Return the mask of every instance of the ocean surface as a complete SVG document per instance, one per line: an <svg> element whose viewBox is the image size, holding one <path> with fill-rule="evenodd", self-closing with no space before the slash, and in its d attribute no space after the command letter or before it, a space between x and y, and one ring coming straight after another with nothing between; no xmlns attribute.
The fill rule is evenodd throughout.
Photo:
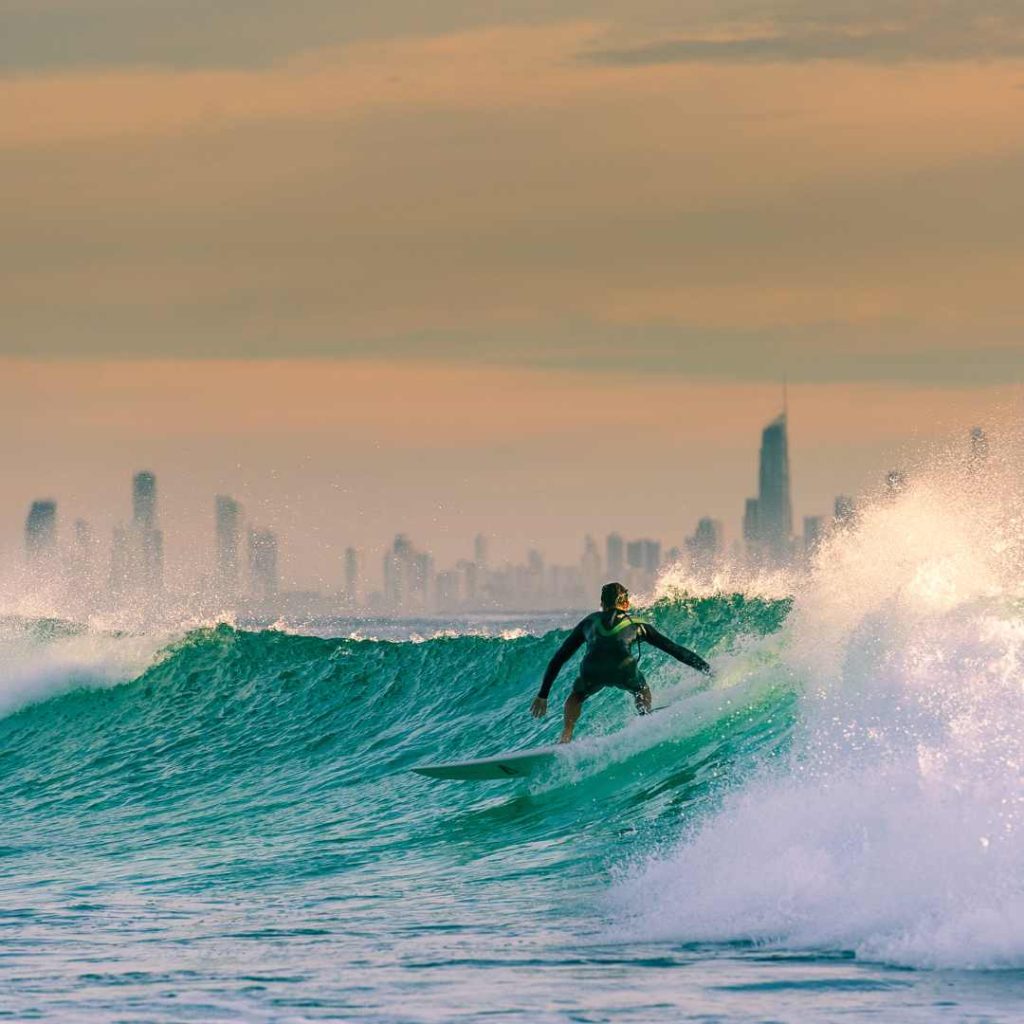
<svg viewBox="0 0 1024 1024"><path fill-rule="evenodd" d="M781 598L742 592L663 597L641 611L663 631L712 658L718 677L707 691L693 673L651 650L642 665L665 711L637 720L624 694L603 693L588 703L576 741L553 769L533 780L478 784L432 781L409 772L411 766L548 743L558 734L558 714L536 723L527 712L544 666L575 619L392 624L386 636L325 621L303 631L220 624L117 632L58 618L5 617L0 628L0 1020L156 1022L467 1021L594 1022L1019 1021L1024 1019L1024 613L1009 589L1015 562L989 525L964 540L961 520L929 508L948 528L894 534L885 509L854 538L836 540L817 571Z"/></svg>

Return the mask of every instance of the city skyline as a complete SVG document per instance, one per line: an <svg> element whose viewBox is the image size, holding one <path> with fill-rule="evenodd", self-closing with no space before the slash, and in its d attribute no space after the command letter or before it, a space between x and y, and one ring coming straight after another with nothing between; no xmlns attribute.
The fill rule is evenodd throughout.
<svg viewBox="0 0 1024 1024"><path fill-rule="evenodd" d="M190 580L178 570L171 589L165 579L164 542L157 476L150 470L138 470L131 478L131 519L113 527L108 556L89 522L75 517L70 538L60 530L59 504L52 499L33 499L23 526L26 569L38 574L47 588L55 580L80 603L97 602L112 609L123 604L153 605L191 593L193 600L273 615L276 608L298 612L304 600L307 609L386 614L428 614L491 608L514 610L582 607L605 579L616 578L640 594L650 593L664 570L682 567L696 581L731 565L749 570L787 568L802 564L834 524L845 524L856 515L857 498L836 494L829 513L804 514L800 531L794 530L788 431L788 409L784 399L782 411L762 429L757 472L757 497L745 499L741 534L731 539L719 519L703 515L680 543L653 538L633 538L614 530L602 539L586 534L575 558L551 560L535 546L527 549L524 562L491 560L492 537L480 531L453 565L439 565L433 554L404 532L395 535L384 550L378 575L373 571L373 553L346 543L340 560L320 578L321 592L287 586L282 573L280 534L247 515L243 504L227 493L212 498L212 557L205 572ZM967 463L979 467L989 456L989 439L983 428L973 427L968 436ZM884 489L892 494L905 489L907 473L893 467L884 474ZM102 582L109 563L108 584Z"/></svg>

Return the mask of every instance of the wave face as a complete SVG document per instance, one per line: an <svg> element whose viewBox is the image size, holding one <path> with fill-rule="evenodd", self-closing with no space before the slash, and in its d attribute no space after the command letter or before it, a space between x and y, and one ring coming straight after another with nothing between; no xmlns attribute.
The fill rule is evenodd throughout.
<svg viewBox="0 0 1024 1024"><path fill-rule="evenodd" d="M35 695L24 679L56 685L53 675L65 671L68 691L34 702L0 720L0 800L8 809L5 826L24 837L43 829L63 855L93 857L99 849L130 871L140 837L151 857L160 854L159 839L166 834L233 855L217 857L216 884L243 882L251 871L273 871L273 853L294 873L301 850L303 874L331 873L339 864L331 839L360 843L340 856L346 864L368 862L440 840L433 819L476 793L421 782L404 771L417 763L453 760L551 740L558 716L536 725L525 713L544 667L564 633L538 637L443 636L420 642L333 639L268 631L246 632L225 625L195 630L155 654L151 665L131 680L113 686L112 666L124 665L125 637L109 637L101 669L71 655L84 641L79 630L26 623L19 651L35 646L35 667L15 686L15 693ZM787 603L733 599L662 605L653 617L701 649L774 630L786 614ZM678 746L760 744L711 716L706 731L680 738L665 727L664 749L636 749L636 757L688 761ZM497 840L502 846L551 838L580 825L574 796L562 817L545 821L537 834L528 822ZM595 737L631 722L628 700L593 701L586 730ZM646 656L645 668L655 684L673 677L682 693L695 681ZM624 809L646 800L643 785L615 783L615 800ZM605 751L577 748L592 755L593 786L608 784ZM93 651L103 640L89 637Z"/></svg>
<svg viewBox="0 0 1024 1024"><path fill-rule="evenodd" d="M0 919L33 968L37 992L57 983L33 943L53 943L67 976L104 989L82 1011L84 1020L142 1006L141 1019L162 1019L153 986L214 991L195 1019L222 1005L228 1019L276 1019L257 987L275 991L298 978L316 1005L336 1005L336 963L364 962L368 947L390 947L381 957L437 957L456 964L506 929L503 945L549 929L563 906L575 941L599 941L603 918L592 890L610 864L640 858L649 845L678 835L687 809L715 805L729 781L787 742L795 699L792 688L769 681L740 681L728 706L714 693L693 694L699 677L651 651L643 667L660 698L677 702L648 720L634 720L629 700L616 692L594 700L566 761L530 785L465 786L428 781L407 771L411 766L552 741L559 716L535 723L527 712L543 669L565 633L503 637L460 635L410 642L323 638L218 626L198 629L154 651L155 639L94 635L64 624L6 622L7 703L23 702L0 720L0 847L5 873ZM790 603L733 597L658 604L649 614L663 629L702 650L734 650L758 664L771 654L742 652L784 622ZM224 973L210 978L211 956Z"/></svg>

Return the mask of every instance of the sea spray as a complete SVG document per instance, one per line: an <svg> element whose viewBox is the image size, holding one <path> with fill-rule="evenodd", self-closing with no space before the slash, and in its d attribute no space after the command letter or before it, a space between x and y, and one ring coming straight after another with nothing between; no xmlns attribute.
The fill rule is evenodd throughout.
<svg viewBox="0 0 1024 1024"><path fill-rule="evenodd" d="M1019 489L1012 475L994 470L986 479L947 464L919 477L905 493L865 508L856 529L836 532L822 548L784 628L783 665L800 683L799 713L790 752L729 793L721 807L689 823L685 840L617 883L611 895L620 920L615 934L652 939L714 942L748 940L793 948L853 950L861 957L920 967L1024 967L1024 622L1020 615L1022 532Z"/></svg>

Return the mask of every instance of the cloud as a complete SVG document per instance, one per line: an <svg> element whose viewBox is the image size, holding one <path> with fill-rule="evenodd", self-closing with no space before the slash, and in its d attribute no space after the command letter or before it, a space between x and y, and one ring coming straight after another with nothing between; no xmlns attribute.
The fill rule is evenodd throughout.
<svg viewBox="0 0 1024 1024"><path fill-rule="evenodd" d="M783 358L813 379L953 380L966 352L988 352L965 371L972 380L999 380L1017 346L1024 162L1018 68L1001 64L917 66L830 62L773 65L689 64L621 68L573 60L609 27L581 22L329 47L261 70L76 72L0 81L0 186L5 196L5 244L0 254L0 352L54 356L411 357L488 362L518 359L536 366L614 367L624 347L645 371L771 379ZM960 354L929 363L927 347Z"/></svg>
<svg viewBox="0 0 1024 1024"><path fill-rule="evenodd" d="M885 32L863 33L824 32L751 36L728 39L677 39L661 40L625 49L596 51L586 56L596 63L624 66L641 66L670 63L697 62L793 62L823 60L863 60L880 61L903 60L922 56L918 42L910 32L893 30ZM927 56L940 59L949 59L963 56L968 52L958 45L931 49ZM1024 52L1024 44L1021 44L1013 53Z"/></svg>
<svg viewBox="0 0 1024 1024"><path fill-rule="evenodd" d="M664 26L654 37L624 45L599 48L583 53L582 59L607 66L636 67L675 63L798 63L814 61L847 61L885 64L912 61L941 61L1018 59L1024 55L1024 16L1018 7L999 0L921 7L917 4L891 3L880 10L871 4L819 3L736 5L723 9L717 21L710 16L685 34ZM632 30L633 36L644 33L642 24Z"/></svg>

